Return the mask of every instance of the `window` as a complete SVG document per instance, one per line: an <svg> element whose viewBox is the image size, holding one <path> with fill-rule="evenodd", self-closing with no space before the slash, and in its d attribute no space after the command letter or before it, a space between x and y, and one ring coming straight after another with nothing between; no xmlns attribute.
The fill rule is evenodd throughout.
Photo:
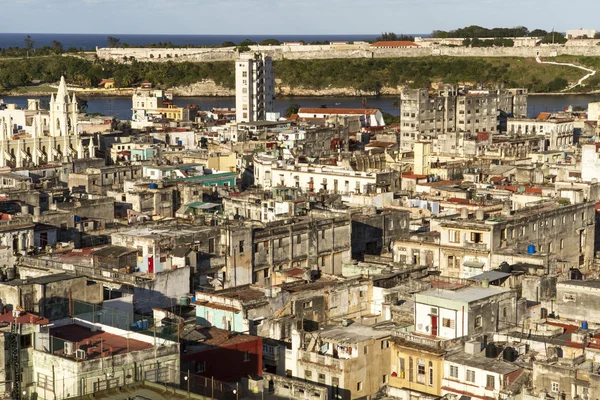
<svg viewBox="0 0 600 400"><path fill-rule="evenodd" d="M446 318L442 318L442 326L446 328L449 328L454 329L455 327L455 321L452 319Z"/></svg>
<svg viewBox="0 0 600 400"><path fill-rule="evenodd" d="M37 386L49 391L54 391L54 385L52 377L38 372L37 377Z"/></svg>
<svg viewBox="0 0 600 400"><path fill-rule="evenodd" d="M487 375L486 378L486 389L495 389L495 376L491 375Z"/></svg>
<svg viewBox="0 0 600 400"><path fill-rule="evenodd" d="M250 361L250 353L248 352L244 352L243 357L243 361L246 362Z"/></svg>
<svg viewBox="0 0 600 400"><path fill-rule="evenodd" d="M475 328L479 328L482 327L482 316L477 316L475 319L474 326Z"/></svg>
<svg viewBox="0 0 600 400"><path fill-rule="evenodd" d="M211 253L215 253L215 239L213 238L209 238L208 247L208 252Z"/></svg>
<svg viewBox="0 0 600 400"><path fill-rule="evenodd" d="M282 246L282 240L280 237L278 240L278 248L281 248Z"/></svg>
<svg viewBox="0 0 600 400"><path fill-rule="evenodd" d="M25 335L21 335L21 341L20 339L21 348L27 348L32 346L32 334L29 334Z"/></svg>
<svg viewBox="0 0 600 400"><path fill-rule="evenodd" d="M475 382L475 371L467 369L466 372L466 381L469 382Z"/></svg>
<svg viewBox="0 0 600 400"><path fill-rule="evenodd" d="M297 235L296 239L296 243L299 244L301 244L301 235Z"/></svg>
<svg viewBox="0 0 600 400"><path fill-rule="evenodd" d="M196 373L204 373L206 370L205 362L203 361L201 361L196 363Z"/></svg>
<svg viewBox="0 0 600 400"><path fill-rule="evenodd" d="M312 378L312 372L309 370L305 370L305 379L311 380Z"/></svg>
<svg viewBox="0 0 600 400"><path fill-rule="evenodd" d="M386 374L385 373L382 377L382 384L387 384L388 380L388 375Z"/></svg>
<svg viewBox="0 0 600 400"><path fill-rule="evenodd" d="M364 353L365 355L368 354L368 347L366 344L364 347Z"/></svg>
<svg viewBox="0 0 600 400"><path fill-rule="evenodd" d="M417 382L421 384L425 384L425 377L426 373L425 362L419 358L417 367Z"/></svg>
<svg viewBox="0 0 600 400"><path fill-rule="evenodd" d="M321 238L324 239L325 239L325 230L321 231Z"/></svg>
<svg viewBox="0 0 600 400"><path fill-rule="evenodd" d="M311 308L312 308L312 299L311 301L305 302L303 303L303 307L304 309Z"/></svg>
<svg viewBox="0 0 600 400"><path fill-rule="evenodd" d="M411 357L409 357L409 381L412 382L413 382L414 367L413 366L413 358Z"/></svg>
<svg viewBox="0 0 600 400"><path fill-rule="evenodd" d="M482 240L482 234L478 232L471 232L471 242L474 243L480 243Z"/></svg>
<svg viewBox="0 0 600 400"><path fill-rule="evenodd" d="M357 385L357 390L358 392L362 391L362 382L358 382Z"/></svg>
<svg viewBox="0 0 600 400"><path fill-rule="evenodd" d="M325 374L319 373L318 376L318 382L322 384L325 384L326 378Z"/></svg>
<svg viewBox="0 0 600 400"><path fill-rule="evenodd" d="M384 349L389 348L389 341L387 340L382 340L381 343L381 349Z"/></svg>
<svg viewBox="0 0 600 400"><path fill-rule="evenodd" d="M450 230L449 233L449 241L452 243L459 243L460 241L460 236L459 231L454 230Z"/></svg>
<svg viewBox="0 0 600 400"><path fill-rule="evenodd" d="M561 239L560 242L560 248L561 250L564 249L564 239Z"/></svg>
<svg viewBox="0 0 600 400"><path fill-rule="evenodd" d="M458 367L454 365L450 365L450 369L449 374L451 378L459 379L458 378Z"/></svg>
<svg viewBox="0 0 600 400"><path fill-rule="evenodd" d="M434 384L433 364L430 360L429 362L429 375L428 384L429 386L433 386Z"/></svg>
<svg viewBox="0 0 600 400"><path fill-rule="evenodd" d="M239 254L243 254L244 252L244 240L240 240L239 243Z"/></svg>

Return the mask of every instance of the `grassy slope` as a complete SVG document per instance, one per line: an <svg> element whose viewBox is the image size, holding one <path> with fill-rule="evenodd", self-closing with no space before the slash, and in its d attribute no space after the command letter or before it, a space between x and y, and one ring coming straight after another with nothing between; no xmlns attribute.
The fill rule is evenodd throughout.
<svg viewBox="0 0 600 400"><path fill-rule="evenodd" d="M283 85L319 89L334 87L373 91L382 86L393 87L404 85L423 87L436 82L502 85L506 87L525 87L534 92L551 92L563 89L566 81L573 82L583 76L582 71L568 67L537 64L534 59L512 58L422 57L418 58L302 60L286 60L274 62L274 73ZM211 79L228 88L235 87L234 62L192 63L138 63L131 65L106 62L97 64L74 57L49 57L24 60L0 60L0 87L11 88L22 86L35 79L45 82L56 82L63 73L70 82L94 86L101 78L113 77L125 87L146 78L161 88L188 84L206 79ZM573 61L600 69L600 57L558 57L557 60ZM587 89L599 89L600 73L590 83Z"/></svg>

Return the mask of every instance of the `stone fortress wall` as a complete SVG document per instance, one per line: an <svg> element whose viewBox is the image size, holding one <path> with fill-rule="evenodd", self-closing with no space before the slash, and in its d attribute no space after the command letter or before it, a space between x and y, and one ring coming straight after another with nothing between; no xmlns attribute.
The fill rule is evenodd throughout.
<svg viewBox="0 0 600 400"><path fill-rule="evenodd" d="M600 41L595 40L575 41L569 45L543 45L535 47L503 47L481 48L457 47L442 46L437 47L401 48L374 48L367 44L309 45L250 46L251 51L262 52L272 56L273 60L336 59L381 58L421 57L432 56L467 57L517 57L534 58L539 55L541 57L553 57L561 55L586 56L600 56ZM238 58L239 54L233 46L228 48L96 48L97 56L101 59L124 62L133 57L138 61L153 62L181 61L202 62L233 61Z"/></svg>

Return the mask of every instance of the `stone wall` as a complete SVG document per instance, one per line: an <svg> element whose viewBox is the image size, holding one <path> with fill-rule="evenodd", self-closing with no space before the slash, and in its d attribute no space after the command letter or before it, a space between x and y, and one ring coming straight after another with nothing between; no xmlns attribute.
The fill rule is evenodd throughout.
<svg viewBox="0 0 600 400"><path fill-rule="evenodd" d="M504 47L482 48L454 47L387 48L373 48L365 44L340 46L322 45L288 46L252 46L250 50L263 52L273 57L274 60L333 59L384 58L442 56L457 57L525 57L532 58L538 55L542 57L553 57L559 55L588 56L600 56L600 46L592 45L590 40L578 45L574 43L568 46L560 45L544 45L537 47ZM235 48L170 48L97 48L96 53L100 59L108 59L120 62L128 62L133 56L137 61L156 62L182 62L186 61L201 62L234 61L239 55Z"/></svg>

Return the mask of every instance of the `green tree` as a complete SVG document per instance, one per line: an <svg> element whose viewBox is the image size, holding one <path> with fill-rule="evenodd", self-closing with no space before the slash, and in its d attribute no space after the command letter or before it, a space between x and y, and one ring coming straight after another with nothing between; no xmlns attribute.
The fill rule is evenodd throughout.
<svg viewBox="0 0 600 400"><path fill-rule="evenodd" d="M567 42L566 38L562 33L558 32L551 32L542 38L541 43L548 44L563 44Z"/></svg>
<svg viewBox="0 0 600 400"><path fill-rule="evenodd" d="M116 37L110 36L107 37L108 47L114 48L119 47L120 43L120 39Z"/></svg>
<svg viewBox="0 0 600 400"><path fill-rule="evenodd" d="M236 45L236 50L240 52L247 52L251 50L249 46L247 45L238 45L237 47Z"/></svg>
<svg viewBox="0 0 600 400"><path fill-rule="evenodd" d="M286 117L290 117L293 114L297 114L300 108L300 105L298 104L291 104L286 110L285 115Z"/></svg>
<svg viewBox="0 0 600 400"><path fill-rule="evenodd" d="M547 35L548 33L548 32L542 29L535 29L529 33L529 36L534 37L543 37Z"/></svg>
<svg viewBox="0 0 600 400"><path fill-rule="evenodd" d="M273 38L268 39L262 40L259 44L262 46L280 45L282 43L278 40Z"/></svg>
<svg viewBox="0 0 600 400"><path fill-rule="evenodd" d="M64 51L63 44L62 46L61 42L54 40L52 43L52 48L55 54L62 54Z"/></svg>
<svg viewBox="0 0 600 400"><path fill-rule="evenodd" d="M30 35L26 35L28 36L25 36L24 41L25 48L29 54L30 51L33 51L35 44L35 42Z"/></svg>
<svg viewBox="0 0 600 400"><path fill-rule="evenodd" d="M241 46L250 46L258 44L256 42L251 40L252 39L246 39L239 43L238 42L238 47Z"/></svg>
<svg viewBox="0 0 600 400"><path fill-rule="evenodd" d="M87 111L88 107L88 101L83 99L78 98L77 101L79 110L84 113Z"/></svg>
<svg viewBox="0 0 600 400"><path fill-rule="evenodd" d="M220 46L221 47L234 47L236 46L234 42L228 41L223 42Z"/></svg>

